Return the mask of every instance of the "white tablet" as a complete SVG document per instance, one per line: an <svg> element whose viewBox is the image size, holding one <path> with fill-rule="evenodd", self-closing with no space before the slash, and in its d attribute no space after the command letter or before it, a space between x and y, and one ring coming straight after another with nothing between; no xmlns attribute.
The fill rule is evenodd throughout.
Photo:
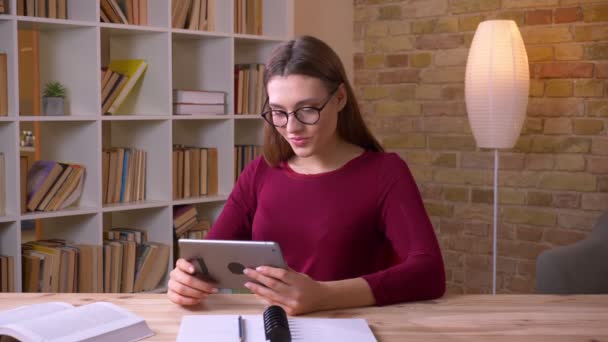
<svg viewBox="0 0 608 342"><path fill-rule="evenodd" d="M256 241L222 240L206 240L178 239L180 256L193 264L195 268L195 275L201 279L215 284L218 288L235 289L245 289L244 284L252 279L242 273L245 267L254 269L259 266L267 266L283 268L287 267L278 244L274 242Z"/></svg>

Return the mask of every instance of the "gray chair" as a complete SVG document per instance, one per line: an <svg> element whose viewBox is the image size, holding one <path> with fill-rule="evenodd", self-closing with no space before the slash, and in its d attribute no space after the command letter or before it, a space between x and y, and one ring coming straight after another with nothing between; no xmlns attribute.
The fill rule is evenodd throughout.
<svg viewBox="0 0 608 342"><path fill-rule="evenodd" d="M541 252L536 261L536 289L537 293L554 294L593 294L608 293L608 210L600 216L588 237L570 245L557 247Z"/></svg>

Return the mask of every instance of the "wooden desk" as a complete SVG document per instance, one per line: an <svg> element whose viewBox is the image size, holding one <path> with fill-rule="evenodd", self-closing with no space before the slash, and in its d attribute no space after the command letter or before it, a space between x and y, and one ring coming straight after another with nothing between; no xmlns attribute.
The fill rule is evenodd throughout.
<svg viewBox="0 0 608 342"><path fill-rule="evenodd" d="M575 341L608 341L608 295L580 296L502 295L463 295L459 296L449 296L433 301L402 304L385 307L373 307L321 312L309 316L330 317L365 317L379 341ZM203 305L191 308L184 308L170 302L164 294L24 294L0 294L0 311L23 305L48 301L66 301L77 305L100 300L113 302L145 318L156 335L145 341L175 341L182 315L193 314L260 314L266 306L252 295L214 295Z"/></svg>

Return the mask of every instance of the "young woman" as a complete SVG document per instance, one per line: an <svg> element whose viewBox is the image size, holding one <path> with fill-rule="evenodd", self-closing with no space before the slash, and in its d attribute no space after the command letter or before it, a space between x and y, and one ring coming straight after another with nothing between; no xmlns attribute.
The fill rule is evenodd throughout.
<svg viewBox="0 0 608 342"><path fill-rule="evenodd" d="M385 152L366 127L342 64L335 52L323 42L313 37L304 36L277 46L268 60L264 81L268 96L263 116L267 123L265 130L264 155L250 163L240 176L221 214L206 237L210 239L277 241L290 268L286 270L269 267L244 270L247 276L266 286L248 282L245 286L268 303L282 306L290 315L328 309L387 304L436 298L442 296L445 290L444 266L438 243L415 182L406 164L395 154ZM179 258L168 282L168 296L173 302L183 305L197 304L218 290L211 285L193 277L193 267L185 260Z"/></svg>

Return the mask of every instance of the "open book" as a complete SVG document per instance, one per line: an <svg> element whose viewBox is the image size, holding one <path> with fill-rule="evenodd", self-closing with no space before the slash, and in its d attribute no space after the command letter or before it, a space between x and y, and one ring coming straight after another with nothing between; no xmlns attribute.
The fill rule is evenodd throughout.
<svg viewBox="0 0 608 342"><path fill-rule="evenodd" d="M304 317L298 318L284 318L288 325L287 334L273 334L273 330L282 325L280 321L271 316L267 315L268 308L263 315L189 315L183 316L176 342L204 341L227 342L245 341L243 342L275 341L330 342L338 341L361 342L372 342L377 341L367 323L365 319L357 318L308 318Z"/></svg>
<svg viewBox="0 0 608 342"><path fill-rule="evenodd" d="M136 341L154 335L142 318L128 311L113 304L105 302L98 302L76 307L64 302L51 302L24 306L6 311L0 312L0 342L20 340L24 342L43 341L61 342L76 341Z"/></svg>

